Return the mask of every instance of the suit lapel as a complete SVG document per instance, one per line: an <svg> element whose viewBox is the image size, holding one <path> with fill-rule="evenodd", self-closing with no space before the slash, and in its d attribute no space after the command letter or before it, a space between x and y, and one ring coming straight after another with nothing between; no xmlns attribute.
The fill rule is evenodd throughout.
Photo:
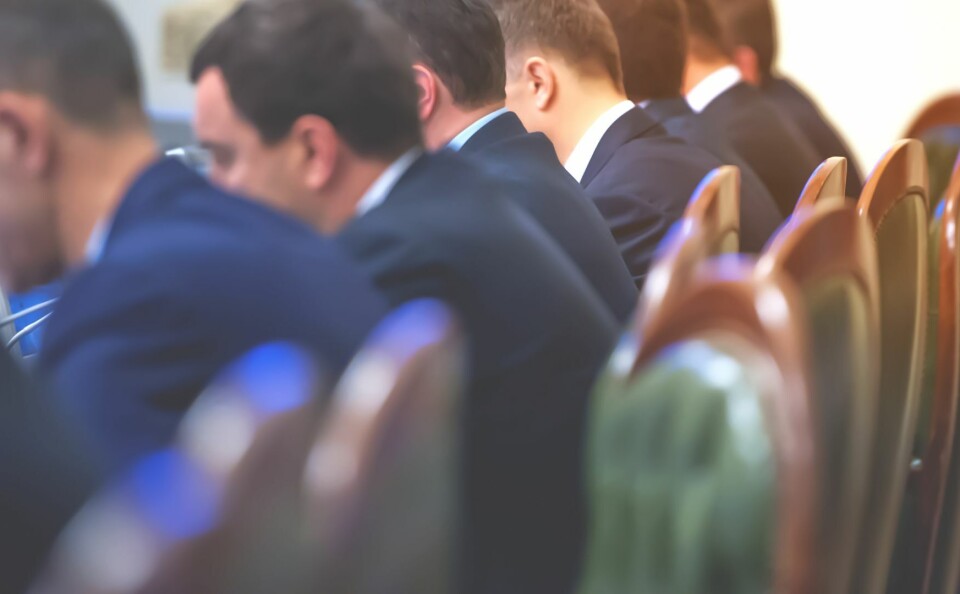
<svg viewBox="0 0 960 594"><path fill-rule="evenodd" d="M602 138L590 161L581 181L582 186L588 186L619 148L630 141L648 134L654 131L664 132L659 124L642 110L638 107L629 111L618 119L607 131Z"/></svg>
<svg viewBox="0 0 960 594"><path fill-rule="evenodd" d="M524 135L527 131L518 117L512 112L507 112L495 118L480 129L461 147L460 152L466 154L476 153L502 140Z"/></svg>

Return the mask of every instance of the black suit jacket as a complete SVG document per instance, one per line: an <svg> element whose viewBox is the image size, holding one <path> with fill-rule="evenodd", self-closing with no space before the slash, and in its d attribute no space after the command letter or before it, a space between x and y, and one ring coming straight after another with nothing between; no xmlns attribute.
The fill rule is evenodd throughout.
<svg viewBox="0 0 960 594"><path fill-rule="evenodd" d="M361 264L395 305L418 297L438 297L458 310L471 339L470 380L465 409L464 445L465 551L462 592L491 594L555 594L571 592L578 573L584 538L581 455L587 398L596 377L618 338L618 326L600 299L565 254L525 212L501 194L497 183L477 166L451 151L419 157L382 204L354 221L339 236L340 244Z"/></svg>
<svg viewBox="0 0 960 594"><path fill-rule="evenodd" d="M580 185L572 178L559 161L552 143L542 134L529 134L515 114L507 113L492 120L465 143L460 152L475 159L500 181L500 185L506 196L513 200L531 215L570 257L600 296L618 321L625 324L635 308L638 296L636 288L605 222L593 204L586 198Z"/></svg>
<svg viewBox="0 0 960 594"><path fill-rule="evenodd" d="M812 99L792 82L784 78L772 77L761 88L765 97L772 102L795 123L815 148L821 161L835 156L847 158L848 165L847 196L859 199L863 184L863 177L855 159L847 144L836 129L829 123Z"/></svg>
<svg viewBox="0 0 960 594"><path fill-rule="evenodd" d="M788 119L784 117L776 106L764 98L759 90L745 83L741 82L719 96L705 108L701 115L706 121L724 131L735 150L752 168L765 184L785 217L792 213L807 182L821 162L816 151L803 134Z"/></svg>
<svg viewBox="0 0 960 594"><path fill-rule="evenodd" d="M634 108L615 122L602 138L581 181L587 195L596 205L611 230L638 288L642 287L659 243L673 224L682 216L690 199L702 180L714 169L723 165L718 159L704 151L668 134L663 128L640 108Z"/></svg>
<svg viewBox="0 0 960 594"><path fill-rule="evenodd" d="M763 183L752 169L727 141L723 132L699 117L681 96L674 99L659 99L650 101L644 109L671 134L705 150L719 159L725 164L737 166L741 174L741 250L750 253L759 253L784 220L776 203Z"/></svg>
<svg viewBox="0 0 960 594"><path fill-rule="evenodd" d="M0 352L0 474L0 593L23 593L42 566L59 533L100 484L100 470L86 446L45 397L30 384L4 349Z"/></svg>

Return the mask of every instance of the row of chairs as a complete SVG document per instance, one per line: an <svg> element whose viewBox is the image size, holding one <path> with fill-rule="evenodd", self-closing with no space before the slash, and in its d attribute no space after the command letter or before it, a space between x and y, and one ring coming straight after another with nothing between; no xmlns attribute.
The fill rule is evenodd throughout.
<svg viewBox="0 0 960 594"><path fill-rule="evenodd" d="M335 386L330 387L311 356L288 344L271 344L258 349L233 366L202 395L186 417L172 448L150 457L88 504L65 531L32 592L39 594L109 594L191 592L210 594L347 592L451 593L456 550L457 418L462 379L463 341L453 316L438 302L420 301L402 307L381 324Z"/></svg>
<svg viewBox="0 0 960 594"><path fill-rule="evenodd" d="M960 551L960 444L954 437L960 376L960 265L957 258L960 215L960 162L945 198L932 220L928 213L926 158L922 142L902 141L883 158L856 203L845 198L846 164L842 158L826 161L811 178L792 216L757 259L737 256L739 220L738 172L732 168L717 169L700 187L684 217L664 243L649 278L634 327L612 359L594 398L588 455L592 526L583 592L752 592L815 593L957 592Z"/></svg>

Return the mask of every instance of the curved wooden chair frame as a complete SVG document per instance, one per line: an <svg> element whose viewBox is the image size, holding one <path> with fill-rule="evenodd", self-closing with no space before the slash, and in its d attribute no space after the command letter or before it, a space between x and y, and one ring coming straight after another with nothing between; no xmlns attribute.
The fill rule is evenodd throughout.
<svg viewBox="0 0 960 594"><path fill-rule="evenodd" d="M842 157L832 157L823 162L816 170L807 183L797 204L795 212L814 206L820 203L842 204L846 198L846 188L848 173L848 161Z"/></svg>

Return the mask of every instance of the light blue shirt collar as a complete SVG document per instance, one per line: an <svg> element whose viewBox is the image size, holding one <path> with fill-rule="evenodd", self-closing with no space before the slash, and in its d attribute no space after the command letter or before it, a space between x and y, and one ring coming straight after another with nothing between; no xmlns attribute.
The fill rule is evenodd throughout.
<svg viewBox="0 0 960 594"><path fill-rule="evenodd" d="M504 107L493 112L479 119L461 132L449 142L448 147L454 151L458 151L478 132L489 123L500 116L508 113L508 109Z"/></svg>
<svg viewBox="0 0 960 594"><path fill-rule="evenodd" d="M356 217L360 217L382 204L403 176L422 154L422 150L418 147L409 150L391 164L369 188L357 204L356 209Z"/></svg>

